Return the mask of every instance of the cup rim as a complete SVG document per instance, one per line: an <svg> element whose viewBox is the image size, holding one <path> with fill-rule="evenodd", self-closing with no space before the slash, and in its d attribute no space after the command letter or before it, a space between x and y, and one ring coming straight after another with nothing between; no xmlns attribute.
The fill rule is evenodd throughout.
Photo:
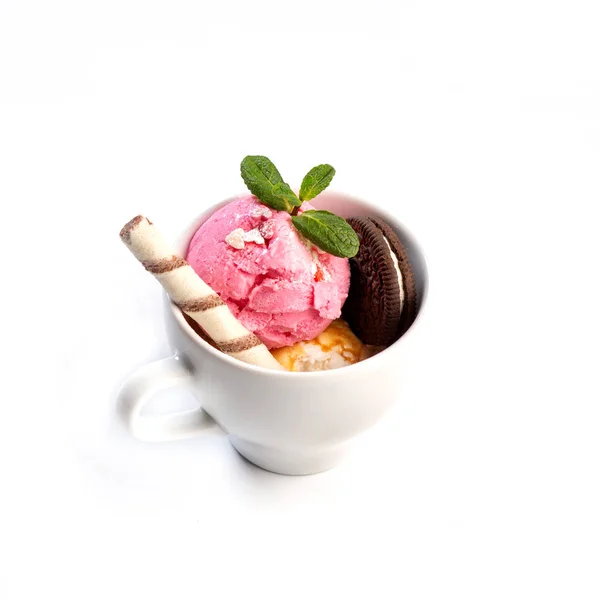
<svg viewBox="0 0 600 600"><path fill-rule="evenodd" d="M393 227L397 225L407 232L422 258L425 269L424 286L417 315L407 331L395 342L375 355L357 363L331 370L298 372L272 369L251 364L230 356L220 351L201 338L186 321L181 310L174 304L165 291L164 295L167 308L179 327L191 342L215 358L235 368L247 371L255 375L263 375L271 377L300 378L305 381L309 378L339 378L352 369L352 374L359 374L359 370L374 369L379 364L390 358L391 353L398 350L399 344L411 335L418 321L422 320L422 315L427 304L429 288L429 279L428 260L417 237L402 222L387 211L376 206L369 202L355 196L336 190L328 190L319 195L324 198L334 195L338 197L342 197L375 210ZM190 242L195 232L203 221L219 209L227 204L240 198L248 196L250 192L242 192L214 204L207 208L195 217L179 234L176 239L175 248L185 256Z"/></svg>

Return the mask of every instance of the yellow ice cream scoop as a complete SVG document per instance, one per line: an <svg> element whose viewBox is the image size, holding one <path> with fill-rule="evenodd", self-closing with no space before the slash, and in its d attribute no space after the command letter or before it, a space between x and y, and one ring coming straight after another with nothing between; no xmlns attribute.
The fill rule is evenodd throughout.
<svg viewBox="0 0 600 600"><path fill-rule="evenodd" d="M298 342L291 346L275 349L271 351L276 360L287 370L299 372L329 370L353 364L373 355L376 351L373 347L364 345L353 333L347 323L341 319L336 319L322 333L312 340L302 342Z"/></svg>

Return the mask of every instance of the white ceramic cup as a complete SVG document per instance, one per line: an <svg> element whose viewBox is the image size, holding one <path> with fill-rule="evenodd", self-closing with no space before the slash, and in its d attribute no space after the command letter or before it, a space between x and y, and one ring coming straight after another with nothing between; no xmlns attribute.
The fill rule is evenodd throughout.
<svg viewBox="0 0 600 600"><path fill-rule="evenodd" d="M127 379L120 390L117 401L118 412L133 435L144 441L161 441L185 438L201 434L209 428L220 426L238 452L253 463L267 470L284 474L311 474L327 470L336 465L344 455L350 441L373 426L399 397L403 372L410 362L411 342L427 296L428 278L424 255L410 232L392 216L367 203L339 193L325 191L310 203L316 208L329 210L341 216L372 216L382 218L399 234L408 253L415 277L418 296L418 312L416 321L398 341L377 355L357 364L329 371L296 373L271 370L246 364L216 350L197 335L165 294L165 320L169 339L175 354L141 368ZM158 390L179 385L188 386L203 407L169 415L147 416L142 414L143 407ZM176 245L176 250L185 256L191 238L201 223L220 207L236 198L231 198L203 212L184 232Z"/></svg>

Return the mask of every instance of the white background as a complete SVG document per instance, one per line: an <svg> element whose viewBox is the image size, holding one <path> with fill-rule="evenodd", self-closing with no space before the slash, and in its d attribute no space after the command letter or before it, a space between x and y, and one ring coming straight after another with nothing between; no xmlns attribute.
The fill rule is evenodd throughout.
<svg viewBox="0 0 600 600"><path fill-rule="evenodd" d="M464 599L598 598L600 594L599 222L600 178L600 14L597 1L325 1L286 2L0 1L0 241L3 259L0 544L0 597L5 598L343 598ZM428 308L415 334L415 365L394 411L365 438L342 466L325 474L301 478L271 475L244 462L220 435L165 445L143 445L128 438L113 421L114 393L122 379L137 366L169 353L161 322L159 289L118 241L118 230L131 216L143 211L172 239L200 210L243 189L238 169L242 156L255 153L269 155L293 186L312 165L330 161L338 171L332 187L381 203L412 228L427 252L432 280Z"/></svg>

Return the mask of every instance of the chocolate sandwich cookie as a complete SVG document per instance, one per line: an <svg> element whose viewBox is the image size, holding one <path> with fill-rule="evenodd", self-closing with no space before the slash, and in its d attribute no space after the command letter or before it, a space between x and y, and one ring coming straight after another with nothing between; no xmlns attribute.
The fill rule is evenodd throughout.
<svg viewBox="0 0 600 600"><path fill-rule="evenodd" d="M347 220L357 234L360 242L360 247L357 255L350 259L351 273L350 291L343 309L343 315L357 336L366 344L378 346L388 346L397 340L409 327L416 315L417 296L414 277L405 248L393 230L381 219L366 217L354 217Z"/></svg>

